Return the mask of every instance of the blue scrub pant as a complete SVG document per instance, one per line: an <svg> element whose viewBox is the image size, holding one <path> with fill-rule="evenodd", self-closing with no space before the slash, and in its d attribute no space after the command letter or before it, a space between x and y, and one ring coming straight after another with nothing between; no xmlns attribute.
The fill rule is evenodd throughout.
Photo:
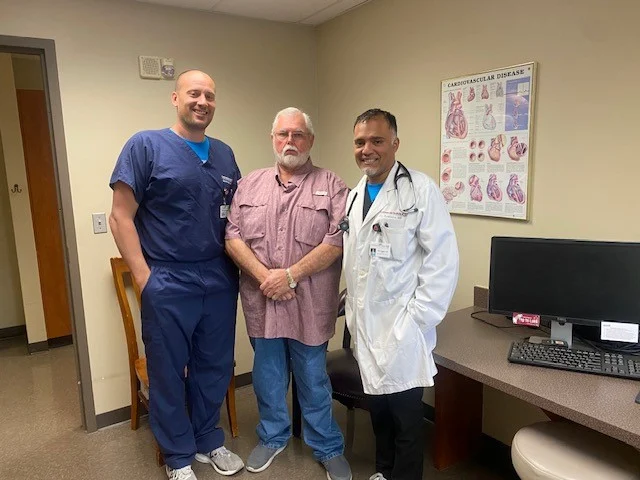
<svg viewBox="0 0 640 480"><path fill-rule="evenodd" d="M326 355L327 343L317 346L309 346L292 339L282 338L269 339L261 338L250 338L255 353L252 379L258 405L260 421L256 430L261 444L276 449L285 446L291 435L291 423L286 398L291 370L295 378L303 420L303 434L305 443L313 449L314 457L321 463L344 453L344 439L332 413L332 390L330 380L326 371Z"/></svg>
<svg viewBox="0 0 640 480"><path fill-rule="evenodd" d="M207 453L223 445L224 433L218 425L221 405L225 396L233 370L238 285L237 270L225 256L211 261L185 264L162 262L149 262L152 273L141 295L142 335L145 347L150 388L150 405L149 418L150 426L169 467L180 468L191 464L196 453ZM188 372L185 378L185 366Z"/></svg>

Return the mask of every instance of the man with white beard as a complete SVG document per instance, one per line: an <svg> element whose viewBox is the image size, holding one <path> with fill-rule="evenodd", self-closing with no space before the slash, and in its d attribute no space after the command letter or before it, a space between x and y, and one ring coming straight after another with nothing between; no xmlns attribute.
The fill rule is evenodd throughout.
<svg viewBox="0 0 640 480"><path fill-rule="evenodd" d="M309 115L291 106L279 112L274 119L271 135L276 162L275 167L257 170L240 180L231 205L226 232L226 251L241 269L240 292L249 337L255 353L252 376L260 417L257 432L259 442L247 460L246 469L251 472L263 472L286 446L291 434L291 424L286 399L291 371L295 377L304 423L304 440L313 449L314 457L324 466L328 480L351 480L351 470L345 457L343 436L333 416L330 380L326 372L326 353L328 340L334 335L338 306L342 248L342 232L338 226L345 212L348 187L334 172L314 166L309 156L314 142L313 128Z"/></svg>

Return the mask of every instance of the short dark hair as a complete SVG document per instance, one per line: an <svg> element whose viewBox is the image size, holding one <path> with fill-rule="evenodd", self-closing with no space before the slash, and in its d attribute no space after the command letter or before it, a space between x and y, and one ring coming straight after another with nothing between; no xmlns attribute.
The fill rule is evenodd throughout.
<svg viewBox="0 0 640 480"><path fill-rule="evenodd" d="M396 117L389 112L378 108L374 108L366 111L359 115L356 119L354 125L354 130L357 124L365 122L374 118L382 117L386 121L390 128L396 136L398 131L397 126Z"/></svg>

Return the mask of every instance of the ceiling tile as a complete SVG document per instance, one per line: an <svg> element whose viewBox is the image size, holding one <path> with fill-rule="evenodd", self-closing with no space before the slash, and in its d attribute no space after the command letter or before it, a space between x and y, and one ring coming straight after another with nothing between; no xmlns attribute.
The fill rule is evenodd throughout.
<svg viewBox="0 0 640 480"><path fill-rule="evenodd" d="M209 11L214 7L218 0L137 0L137 2L158 4L185 8L189 9L204 10Z"/></svg>
<svg viewBox="0 0 640 480"><path fill-rule="evenodd" d="M138 2L164 5L233 15L237 16L293 23L301 23L311 25L317 25L333 18L357 6L365 3L370 0L134 0Z"/></svg>
<svg viewBox="0 0 640 480"><path fill-rule="evenodd" d="M279 0L275 1L255 0L222 0L215 7L213 11L221 13L278 21L289 22L297 22L312 15L321 10L331 6L336 3L336 0Z"/></svg>
<svg viewBox="0 0 640 480"><path fill-rule="evenodd" d="M306 18L301 20L301 23L312 25L318 25L342 14L371 0L340 0L337 2L332 2L332 5Z"/></svg>

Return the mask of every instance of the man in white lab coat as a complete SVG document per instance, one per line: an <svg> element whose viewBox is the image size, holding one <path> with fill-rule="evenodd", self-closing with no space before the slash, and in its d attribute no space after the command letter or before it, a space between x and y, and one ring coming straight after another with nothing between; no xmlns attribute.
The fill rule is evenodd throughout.
<svg viewBox="0 0 640 480"><path fill-rule="evenodd" d="M394 158L399 146L396 118L390 113L376 108L359 115L354 126L354 146L356 163L365 174L347 200L347 215L341 225L344 233L344 271L347 283L346 321L354 341L354 352L360 368L364 390L369 396L371 418L376 438L376 472L370 480L422 480L423 450L423 388L433 386L433 378L437 371L432 355L436 342L436 327L445 316L457 284L459 259L456 239L451 220L442 195L434 181L421 172L409 170Z"/></svg>

